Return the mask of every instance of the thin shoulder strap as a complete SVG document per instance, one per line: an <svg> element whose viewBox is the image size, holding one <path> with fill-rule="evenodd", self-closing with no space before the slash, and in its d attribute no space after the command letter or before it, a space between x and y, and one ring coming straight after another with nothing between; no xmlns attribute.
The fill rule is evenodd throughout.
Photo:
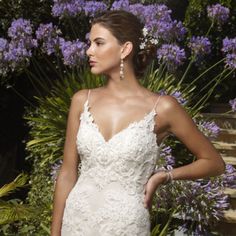
<svg viewBox="0 0 236 236"><path fill-rule="evenodd" d="M160 101L161 96L160 94L156 101L154 105L153 109L156 110L156 107L159 101Z"/></svg>

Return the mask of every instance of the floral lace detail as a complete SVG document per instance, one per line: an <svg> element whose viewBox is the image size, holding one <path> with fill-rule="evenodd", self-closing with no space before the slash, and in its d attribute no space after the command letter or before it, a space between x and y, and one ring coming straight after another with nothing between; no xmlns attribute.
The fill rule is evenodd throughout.
<svg viewBox="0 0 236 236"><path fill-rule="evenodd" d="M149 212L143 205L145 185L153 172L159 155L159 147L156 142L156 136L154 132L153 133L155 122L154 118L156 114L155 109L146 114L141 120L130 123L126 128L122 130L106 141L102 135L89 110L88 100L86 100L83 111L80 117L80 127L77 134L77 139L76 143L81 162L79 169L80 175L76 184L67 198L64 212L62 228L62 236L88 236L92 235L105 236L150 236L150 223Z"/></svg>

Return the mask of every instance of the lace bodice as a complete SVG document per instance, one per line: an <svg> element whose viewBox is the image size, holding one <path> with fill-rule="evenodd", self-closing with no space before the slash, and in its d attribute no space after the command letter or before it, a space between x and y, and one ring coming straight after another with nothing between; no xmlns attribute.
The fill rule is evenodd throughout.
<svg viewBox="0 0 236 236"><path fill-rule="evenodd" d="M155 109L157 102L149 113L145 114L141 120L130 123L126 128L122 130L106 141L95 122L93 117L89 110L89 95L84 105L84 109L80 117L80 126L77 135L77 139L76 143L81 162L79 167L80 173L78 181L68 197L64 214L62 231L67 232L66 236L71 235L75 236L80 235L86 236L90 235L111 236L121 235L134 236L143 236L150 235L150 228L149 213L147 209L143 207L144 191L144 187L154 170L159 154L159 147L156 142L156 134L154 133L155 117L156 113ZM91 229L92 224L95 228ZM73 217L68 219L69 215Z"/></svg>

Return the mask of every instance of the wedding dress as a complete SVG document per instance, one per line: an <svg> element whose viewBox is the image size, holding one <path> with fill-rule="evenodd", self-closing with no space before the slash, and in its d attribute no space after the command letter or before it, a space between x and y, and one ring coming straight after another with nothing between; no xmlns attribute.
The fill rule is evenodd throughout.
<svg viewBox="0 0 236 236"><path fill-rule="evenodd" d="M131 123L125 128L106 141L94 120L89 110L89 89L87 101L84 104L84 109L80 117L80 126L77 135L77 139L76 143L81 162L79 166L80 175L75 185L68 196L64 211L61 234L63 236L150 236L150 219L149 210L144 207L143 203L144 197L145 185L153 172L159 155L159 147L156 142L156 134L153 132L155 123L154 118L156 114L155 108L157 104L158 98L151 112L144 115L143 119Z"/></svg>

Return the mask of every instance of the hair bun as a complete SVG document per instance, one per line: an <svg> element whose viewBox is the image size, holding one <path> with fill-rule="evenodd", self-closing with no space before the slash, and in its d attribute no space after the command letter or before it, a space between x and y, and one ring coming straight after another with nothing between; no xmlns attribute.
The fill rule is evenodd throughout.
<svg viewBox="0 0 236 236"><path fill-rule="evenodd" d="M140 50L137 55L135 59L136 59L135 63L137 67L138 68L136 68L139 73L138 72L138 76L142 76L145 71L145 70L148 65L156 56L157 46L153 44L149 43L146 46L145 44L145 48Z"/></svg>

